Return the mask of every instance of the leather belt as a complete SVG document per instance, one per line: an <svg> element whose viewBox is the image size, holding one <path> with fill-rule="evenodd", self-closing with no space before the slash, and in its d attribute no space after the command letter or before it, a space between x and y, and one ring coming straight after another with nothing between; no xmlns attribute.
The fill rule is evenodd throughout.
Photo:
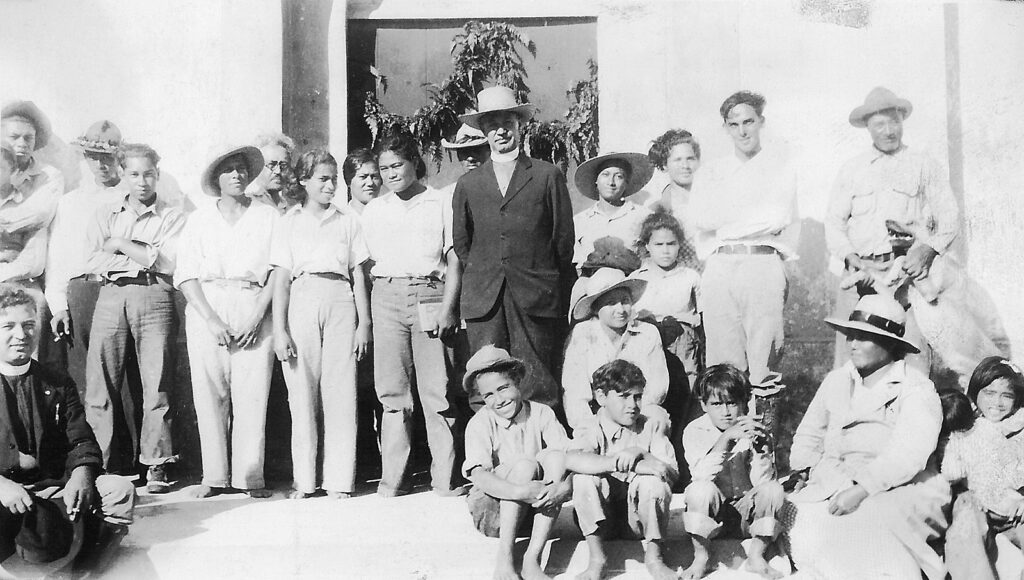
<svg viewBox="0 0 1024 580"><path fill-rule="evenodd" d="M722 246L716 249L715 253L728 254L763 255L780 254L779 250L773 246L763 245L732 244Z"/></svg>
<svg viewBox="0 0 1024 580"><path fill-rule="evenodd" d="M324 279L335 281L341 281L348 282L349 280L347 276L334 272L303 272L295 279L305 277Z"/></svg>
<svg viewBox="0 0 1024 580"><path fill-rule="evenodd" d="M879 263L883 263L891 261L895 258L894 252L890 252L881 254L861 255L860 257L861 259Z"/></svg>
<svg viewBox="0 0 1024 580"><path fill-rule="evenodd" d="M228 288L247 289L258 289L263 287L263 284L251 280L245 279L219 278L208 278L201 280L201 283L214 285Z"/></svg>
<svg viewBox="0 0 1024 580"><path fill-rule="evenodd" d="M98 274L83 274L72 278L68 281L74 280L78 280L88 282L103 282L104 278Z"/></svg>
<svg viewBox="0 0 1024 580"><path fill-rule="evenodd" d="M172 285L172 277L166 273L148 272L141 272L135 276L127 277L122 277L115 279L104 279L104 285L126 286L133 285L147 286L154 285L161 283Z"/></svg>

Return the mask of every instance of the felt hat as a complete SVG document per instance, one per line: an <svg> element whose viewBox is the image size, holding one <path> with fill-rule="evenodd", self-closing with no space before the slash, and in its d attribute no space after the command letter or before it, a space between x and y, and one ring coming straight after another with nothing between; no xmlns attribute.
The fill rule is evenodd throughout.
<svg viewBox="0 0 1024 580"><path fill-rule="evenodd" d="M488 145L485 135L478 129L462 123L453 141L442 139L441 143L444 148L451 149L458 149L475 147Z"/></svg>
<svg viewBox="0 0 1024 580"><path fill-rule="evenodd" d="M466 370L463 380L463 386L465 390L469 391L478 375L485 372L498 369L519 369L524 372L526 368L525 362L512 356L505 350L492 345L484 345L466 362Z"/></svg>
<svg viewBox="0 0 1024 580"><path fill-rule="evenodd" d="M529 103L517 104L514 92L509 88L502 86L494 86L480 91L477 95L477 110L459 116L460 121L474 129L480 129L479 120L484 114L502 111L509 111L518 114L523 122L529 121L533 117L534 109Z"/></svg>
<svg viewBox="0 0 1024 580"><path fill-rule="evenodd" d="M85 514L80 515L76 520L71 520L62 497L47 499L34 497L33 508L23 516L21 527L15 538L16 551L25 561L36 564L52 563L58 560L69 561L79 554L83 544L85 528Z"/></svg>
<svg viewBox="0 0 1024 580"><path fill-rule="evenodd" d="M891 297L879 294L872 294L861 297L847 321L835 318L826 318L825 322L843 334L850 330L854 330L864 332L893 340L899 343L912 353L921 352L915 344L904 338L906 327L906 313L903 307Z"/></svg>
<svg viewBox="0 0 1024 580"><path fill-rule="evenodd" d="M607 267L621 269L624 273L629 274L639 269L642 264L640 257L631 249L627 247L622 239L614 236L605 236L594 241L594 250L588 254L585 261L580 267L583 271L594 271L598 269Z"/></svg>
<svg viewBox="0 0 1024 580"><path fill-rule="evenodd" d="M50 123L48 119L34 103L30 101L13 101L5 104L0 112L0 119L6 119L10 117L22 117L28 119L33 125L36 131L35 146L35 150L41 149L47 145L51 136L52 132Z"/></svg>
<svg viewBox="0 0 1024 580"><path fill-rule="evenodd" d="M575 298L571 312L572 320L580 321L589 318L593 313L592 308L595 301L602 296L618 288L627 288L635 302L643 293L647 284L646 280L629 279L623 271L615 268L600 268L591 277L580 279L573 290L577 295L570 298Z"/></svg>
<svg viewBox="0 0 1024 580"><path fill-rule="evenodd" d="M655 169L646 154L630 152L622 153L606 153L590 159L578 166L574 178L574 183L581 194L591 199L598 199L599 195L597 189L596 179L600 171L608 166L608 162L616 160L629 166L629 178L625 186L623 197L628 197L643 188L653 175Z"/></svg>
<svg viewBox="0 0 1024 580"><path fill-rule="evenodd" d="M244 145L231 147L221 147L214 150L221 152L210 155L211 161L207 165L201 176L201 184L203 191L207 194L215 197L220 195L219 187L217 183L217 177L214 173L219 165L225 160L233 156L241 154L244 158L247 166L250 180L256 179L264 167L264 158L259 149L253 146Z"/></svg>
<svg viewBox="0 0 1024 580"><path fill-rule="evenodd" d="M122 135L120 130L115 124L107 120L101 120L91 125L84 134L76 139L73 144L83 151L88 152L111 154L116 153L122 142Z"/></svg>
<svg viewBox="0 0 1024 580"><path fill-rule="evenodd" d="M865 129L867 118L877 112L889 109L898 109L903 111L904 118L909 117L913 110L912 104L907 100L899 97L890 90L884 87L876 87L868 93L863 104L852 110L849 117L849 121L852 126Z"/></svg>

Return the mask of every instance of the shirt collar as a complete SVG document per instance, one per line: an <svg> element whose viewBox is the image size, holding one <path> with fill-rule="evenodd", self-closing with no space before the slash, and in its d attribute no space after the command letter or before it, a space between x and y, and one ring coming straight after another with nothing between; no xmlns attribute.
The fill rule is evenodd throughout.
<svg viewBox="0 0 1024 580"><path fill-rule="evenodd" d="M126 211L134 213L139 217L152 213L154 215L159 215L165 206L159 198L156 199L152 205L146 207L140 212L136 212L135 208L129 205L130 194L125 194L121 201L121 204L115 209L115 213Z"/></svg>
<svg viewBox="0 0 1024 580"><path fill-rule="evenodd" d="M900 148L896 152L888 153L878 150L874 145L871 146L870 151L871 155L870 162L873 163L879 159L900 158L909 147L905 144L901 144Z"/></svg>
<svg viewBox="0 0 1024 580"><path fill-rule="evenodd" d="M632 426L628 426L620 425L610 418L605 410L602 408L597 411L598 422L610 442L615 442L622 438L628 431L637 434L643 430L643 426L646 419L644 415L638 413L636 421Z"/></svg>
<svg viewBox="0 0 1024 580"><path fill-rule="evenodd" d="M0 362L0 374L12 377L17 376L21 376L28 373L32 362L30 361L21 365L12 365L4 362Z"/></svg>
<svg viewBox="0 0 1024 580"><path fill-rule="evenodd" d="M603 212L598 209L599 202L592 204L586 211L588 216L602 216L609 220L617 219L625 216L637 210L639 207L628 200L625 200L623 205L617 209L614 213L608 214Z"/></svg>
<svg viewBox="0 0 1024 580"><path fill-rule="evenodd" d="M320 222L326 221L336 214L341 214L346 213L342 208L332 203L328 207L322 215L318 218ZM286 211L287 216L288 215L300 213L304 210L302 204L297 204Z"/></svg>
<svg viewBox="0 0 1024 580"><path fill-rule="evenodd" d="M500 163L510 163L516 161L519 157L520 153L520 149L518 148L512 152L505 153L491 152L490 158L493 162Z"/></svg>
<svg viewBox="0 0 1024 580"><path fill-rule="evenodd" d="M899 360L891 363L877 370L872 374L879 374L879 380L877 384L899 383L906 377L906 368L905 361ZM864 380L854 366L852 361L848 361L845 366L855 387L864 387Z"/></svg>
<svg viewBox="0 0 1024 580"><path fill-rule="evenodd" d="M646 258L636 272L637 274L648 273L666 278L672 276L677 275L686 270L681 260L676 262L676 266L671 269L666 271L652 263L649 258Z"/></svg>
<svg viewBox="0 0 1024 580"><path fill-rule="evenodd" d="M15 170L11 177L11 183L19 193L25 193L31 186L37 176L43 173L42 165L36 161L34 157L30 159L28 167L23 170Z"/></svg>

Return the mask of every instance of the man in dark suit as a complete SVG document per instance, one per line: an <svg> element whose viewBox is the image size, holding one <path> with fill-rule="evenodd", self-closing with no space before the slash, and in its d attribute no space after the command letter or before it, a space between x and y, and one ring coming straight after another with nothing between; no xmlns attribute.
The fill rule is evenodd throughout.
<svg viewBox="0 0 1024 580"><path fill-rule="evenodd" d="M530 104L517 104L514 93L506 87L492 87L478 93L478 112L463 115L459 118L470 127L480 129L486 136L491 152L490 160L459 179L453 196L455 252L464 265L461 305L472 353L488 343L510 351L511 355L526 362L528 371L521 388L527 398L553 406L561 401L557 379L567 324L569 292L576 278L572 262L574 235L571 204L564 176L554 165L530 158L521 152L521 126L533 116Z"/></svg>
<svg viewBox="0 0 1024 580"><path fill-rule="evenodd" d="M134 487L129 480L117 476L101 475L102 454L85 416L75 385L66 375L50 370L31 358L39 329L37 306L32 296L24 289L8 284L0 284L0 506L0 561L14 553L15 542L26 514L37 509L37 502L60 498L71 521L85 517L86 538L83 542L80 561L95 553L98 546L123 535L132 518L135 496Z"/></svg>

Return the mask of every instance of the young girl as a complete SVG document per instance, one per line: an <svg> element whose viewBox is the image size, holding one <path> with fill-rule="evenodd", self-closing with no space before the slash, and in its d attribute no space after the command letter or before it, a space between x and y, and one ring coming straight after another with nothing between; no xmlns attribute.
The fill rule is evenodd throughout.
<svg viewBox="0 0 1024 580"><path fill-rule="evenodd" d="M273 300L274 350L282 364L292 419L292 450L294 485L293 499L309 497L317 490L317 456L322 457L322 487L331 497L346 498L354 491L357 431L356 361L364 356L370 345L369 299L363 266L369 257L360 227L350 210L334 205L338 171L337 162L326 150L315 149L302 154L296 165L296 177L306 197L301 206L292 207L283 218L272 246L271 262L278 274ZM322 448L317 439L320 429L323 434Z"/></svg>
<svg viewBox="0 0 1024 580"><path fill-rule="evenodd" d="M379 196L382 183L376 158L372 152L365 148L357 148L349 153L344 160L342 171L345 183L348 189L350 198L348 205L354 212L358 218L368 203Z"/></svg>
<svg viewBox="0 0 1024 580"><path fill-rule="evenodd" d="M380 145L378 163L383 180L390 191L368 203L362 215L362 223L373 264L371 272L374 278L371 306L373 316L375 388L384 411L381 428L382 472L378 494L388 497L405 492L403 482L411 447L414 381L423 412L431 458L432 487L439 495L454 495L461 490L452 486L455 456L451 415L447 399L448 365L444 340L449 340L459 328L458 302L461 268L452 247L452 198L420 183L427 171L411 135L401 133L385 137Z"/></svg>
<svg viewBox="0 0 1024 580"><path fill-rule="evenodd" d="M959 495L954 503L952 523L947 533L946 560L952 580L996 578L986 547L997 533L1014 529L1013 543L1021 545L1020 526L1024 520L1024 411L1024 376L1017 365L1000 357L987 357L977 366L971 377L966 398L960 393L943 393L944 430L950 433L942 463L942 473L952 481L966 480L967 491ZM971 402L976 409L970 409Z"/></svg>

